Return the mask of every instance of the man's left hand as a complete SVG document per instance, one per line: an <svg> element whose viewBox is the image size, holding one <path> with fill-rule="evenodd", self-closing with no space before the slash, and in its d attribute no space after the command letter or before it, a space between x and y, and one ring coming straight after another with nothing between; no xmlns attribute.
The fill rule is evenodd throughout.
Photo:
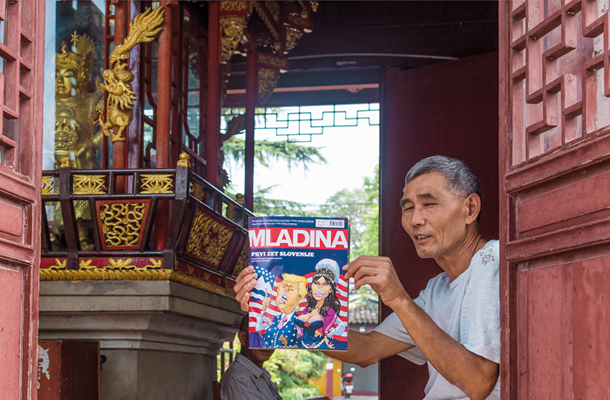
<svg viewBox="0 0 610 400"><path fill-rule="evenodd" d="M355 288L356 290L366 284L370 285L380 297L383 303L387 306L391 308L403 299L411 299L400 282L391 260L387 257L361 256L354 260L342 268L346 271L346 279L354 278Z"/></svg>

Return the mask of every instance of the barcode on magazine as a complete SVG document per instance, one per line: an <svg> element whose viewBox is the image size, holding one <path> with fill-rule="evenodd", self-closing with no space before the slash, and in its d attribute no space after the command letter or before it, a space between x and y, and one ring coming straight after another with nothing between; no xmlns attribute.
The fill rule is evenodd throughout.
<svg viewBox="0 0 610 400"><path fill-rule="evenodd" d="M316 227L329 228L344 228L345 224L345 220L320 219L316 219L316 224L315 222Z"/></svg>

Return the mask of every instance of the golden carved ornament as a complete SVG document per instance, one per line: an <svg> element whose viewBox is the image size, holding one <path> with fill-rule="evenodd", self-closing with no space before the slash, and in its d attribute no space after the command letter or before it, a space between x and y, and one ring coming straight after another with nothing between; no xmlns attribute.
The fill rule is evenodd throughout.
<svg viewBox="0 0 610 400"><path fill-rule="evenodd" d="M285 51L287 52L295 48L297 43L297 40L301 38L303 36L303 32L297 29L286 27L286 44Z"/></svg>
<svg viewBox="0 0 610 400"><path fill-rule="evenodd" d="M198 209L195 212L186 247L187 252L208 263L213 266L219 266L233 236L233 231L217 222Z"/></svg>
<svg viewBox="0 0 610 400"><path fill-rule="evenodd" d="M262 64L275 67L282 71L288 71L288 60L284 58L265 53L259 52L257 61L259 65Z"/></svg>
<svg viewBox="0 0 610 400"><path fill-rule="evenodd" d="M128 65L129 52L137 43L151 42L162 29L165 11L164 7L158 7L154 11L150 8L135 17L130 26L129 34L123 44L117 45L111 53L109 63L111 68L103 72L104 83L99 87L108 94L106 106L107 119L102 126L104 134L112 139L112 143L125 140L123 133L133 119L133 102L137 97L131 86L134 76ZM118 127L117 133L113 132L115 127Z"/></svg>
<svg viewBox="0 0 610 400"><path fill-rule="evenodd" d="M141 179L140 194L155 194L174 193L173 188L173 175L169 174L141 174Z"/></svg>
<svg viewBox="0 0 610 400"><path fill-rule="evenodd" d="M191 163L190 161L191 157L189 154L182 152L179 156L179 161L177 162L177 166L182 167L187 167L187 168L191 167Z"/></svg>
<svg viewBox="0 0 610 400"><path fill-rule="evenodd" d="M206 202L207 196L204 186L198 183L193 183L191 189L191 195L197 199L203 202Z"/></svg>
<svg viewBox="0 0 610 400"><path fill-rule="evenodd" d="M258 99L259 105L263 106L275 89L280 76L280 72L272 69L263 68L258 70Z"/></svg>
<svg viewBox="0 0 610 400"><path fill-rule="evenodd" d="M236 49L243 36L243 32L246 26L245 18L240 16L228 16L220 18L221 38L221 45L220 56L221 62L229 61Z"/></svg>
<svg viewBox="0 0 610 400"><path fill-rule="evenodd" d="M149 258L151 264L141 268L131 265L132 259L122 260L109 259L110 265L100 268L90 265L92 260L80 260L79 266L79 270L66 270L65 265L62 267L52 267L40 270L40 280L47 281L69 280L73 281L86 280L169 280L173 271L161 269L162 261Z"/></svg>
<svg viewBox="0 0 610 400"><path fill-rule="evenodd" d="M249 244L247 239L240 253L239 257L237 261L234 269L233 274L235 276L239 275L240 272L248 266L249 256Z"/></svg>
<svg viewBox="0 0 610 400"><path fill-rule="evenodd" d="M105 175L73 175L73 194L81 195L85 194L106 194L107 190L105 184Z"/></svg>
<svg viewBox="0 0 610 400"><path fill-rule="evenodd" d="M242 12L247 11L249 6L249 2L247 1L221 1L220 4L220 10L230 12Z"/></svg>
<svg viewBox="0 0 610 400"><path fill-rule="evenodd" d="M42 176L42 195L53 195L57 193L55 193L54 182L54 176Z"/></svg>
<svg viewBox="0 0 610 400"><path fill-rule="evenodd" d="M227 219L234 220L235 220L236 215L236 211L235 206L231 203L230 202L227 206L225 214Z"/></svg>
<svg viewBox="0 0 610 400"><path fill-rule="evenodd" d="M140 280L159 281L166 280L188 285L203 290L230 298L234 299L234 293L232 289L225 288L183 272L167 269L161 269L162 261L149 258L151 264L141 268L128 268L112 265L100 268L90 265L91 260L82 260L79 264L79 270L66 270L67 261L63 261L56 259L57 265L47 268L40 269L40 281L74 281L95 280L99 281L114 280ZM119 265L116 261L114 265ZM125 264L129 260L125 260Z"/></svg>
<svg viewBox="0 0 610 400"><path fill-rule="evenodd" d="M135 202L131 203L102 203L99 212L103 235L106 246L117 247L130 247L137 246L139 243L142 224L147 208L147 203L141 202Z"/></svg>
<svg viewBox="0 0 610 400"><path fill-rule="evenodd" d="M60 158L60 168L70 168L71 164L70 158L66 156Z"/></svg>

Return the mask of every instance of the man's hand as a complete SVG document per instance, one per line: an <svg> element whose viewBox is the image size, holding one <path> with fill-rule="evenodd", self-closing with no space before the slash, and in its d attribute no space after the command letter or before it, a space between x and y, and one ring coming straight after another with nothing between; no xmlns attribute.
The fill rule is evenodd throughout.
<svg viewBox="0 0 610 400"><path fill-rule="evenodd" d="M356 290L368 283L380 297L383 303L387 306L391 308L403 299L411 299L400 282L392 263L390 259L386 257L361 256L354 260L342 268L346 271L346 280L353 276Z"/></svg>
<svg viewBox="0 0 610 400"><path fill-rule="evenodd" d="M236 293L236 299L240 304L242 311L247 312L249 309L249 300L250 296L249 293L256 285L257 275L254 271L254 266L249 266L240 272L236 280L236 285L234 286L234 290Z"/></svg>

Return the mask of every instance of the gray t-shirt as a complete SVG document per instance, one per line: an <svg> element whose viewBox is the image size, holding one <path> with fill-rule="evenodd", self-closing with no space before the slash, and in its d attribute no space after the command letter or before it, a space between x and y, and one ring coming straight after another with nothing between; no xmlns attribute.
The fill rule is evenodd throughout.
<svg viewBox="0 0 610 400"><path fill-rule="evenodd" d="M489 242L473 256L469 268L452 282L446 273L442 273L430 280L427 286L414 301L421 308L425 311L440 328L472 352L496 363L500 363L500 317L499 294L499 242L495 240ZM462 390L450 383L428 362L428 366L430 378L426 386L424 400L467 400L468 398ZM408 343L415 344L396 314L394 312L377 327L376 331L395 339ZM416 347L398 354L416 364L423 365L427 361L419 349ZM500 400L500 378L488 399Z"/></svg>

